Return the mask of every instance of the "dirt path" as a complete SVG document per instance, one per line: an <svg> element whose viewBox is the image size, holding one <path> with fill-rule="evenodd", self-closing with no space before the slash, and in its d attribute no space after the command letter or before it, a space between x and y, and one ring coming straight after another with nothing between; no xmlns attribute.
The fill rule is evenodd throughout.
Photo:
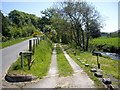
<svg viewBox="0 0 120 90"><path fill-rule="evenodd" d="M57 72L58 73L57 63L56 56L56 45L55 43L54 48L51 60L52 60L50 66L49 72L48 72L47 76L43 77L43 79L35 83L30 84L25 86L25 88L52 88L56 87L57 83L58 76Z"/></svg>
<svg viewBox="0 0 120 90"><path fill-rule="evenodd" d="M70 64L74 71L74 74L72 76L62 77L58 77L58 73L57 75L58 71L57 65L56 54L56 44L54 47L53 56L52 54L52 59L49 72L48 72L47 76L43 77L45 78L36 83L30 84L25 87L30 88L56 88L54 87L58 88L56 87L67 88L94 88L94 82L89 78L85 72L83 72L83 71L78 64L74 62L70 56L66 53L62 47L63 46L60 46L66 58Z"/></svg>
<svg viewBox="0 0 120 90"><path fill-rule="evenodd" d="M72 58L66 53L66 50L65 52L61 45L60 44L60 46L65 56L72 68L73 68L74 72L73 76L65 77L60 77L58 81L58 85L65 88L94 88L94 83L88 76L84 71L83 73L83 71L78 64L74 62Z"/></svg>
<svg viewBox="0 0 120 90"><path fill-rule="evenodd" d="M50 68L47 74L47 76L43 77L44 78L36 81L22 83L18 83L10 85L9 87L12 86L15 88L18 87L18 88L22 87L27 88L59 88L57 87L61 88L59 87L64 88L94 88L94 82L89 78L85 72L83 72L83 71L78 64L74 62L70 56L66 53L62 47L63 46L60 46L66 58L70 64L74 71L74 74L70 76L64 77L59 77L58 74L57 60L56 55L56 45L55 43L54 48L51 60ZM6 85L9 85L9 83L7 82L8 84Z"/></svg>

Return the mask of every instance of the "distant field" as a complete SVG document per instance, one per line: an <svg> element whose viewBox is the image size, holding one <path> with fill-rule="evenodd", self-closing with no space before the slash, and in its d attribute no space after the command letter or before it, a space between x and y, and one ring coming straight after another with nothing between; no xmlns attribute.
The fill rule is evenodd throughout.
<svg viewBox="0 0 120 90"><path fill-rule="evenodd" d="M91 44L102 45L107 44L111 46L116 46L114 47L118 48L118 39L120 38L113 38L101 37L102 38L97 38L90 41Z"/></svg>
<svg viewBox="0 0 120 90"><path fill-rule="evenodd" d="M90 40L90 48L92 48L92 49L96 47L100 49L100 50L104 50L105 51L118 53L120 48L120 45L119 47L118 42L120 38L116 38L118 37L114 38L113 38L102 37L98 38Z"/></svg>

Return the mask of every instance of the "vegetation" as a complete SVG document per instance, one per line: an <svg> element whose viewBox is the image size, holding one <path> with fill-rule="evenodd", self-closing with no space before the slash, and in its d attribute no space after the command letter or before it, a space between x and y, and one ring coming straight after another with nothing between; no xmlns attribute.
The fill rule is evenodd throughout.
<svg viewBox="0 0 120 90"><path fill-rule="evenodd" d="M49 19L49 22L45 22L50 24L48 25L54 28L56 32L56 36L52 37L55 39L51 39L55 42L69 43L73 43L77 46L81 47L83 50L87 51L88 49L89 44L89 40L91 37L95 38L100 36L100 31L101 25L100 16L98 12L92 6L87 3L83 1L79 1L69 0L69 2L62 2L56 3L56 7L57 5L58 7L47 9L41 13L43 13L45 15L43 16ZM47 29L47 31L50 35L52 33L50 33L52 29ZM50 22L52 23L49 23Z"/></svg>
<svg viewBox="0 0 120 90"><path fill-rule="evenodd" d="M10 68L9 67L8 73L14 75L23 75L30 74L40 77L38 78L42 78L42 76L45 76L49 68L49 67L51 60L52 48L53 50L52 43L48 40L45 40L41 41L39 45L38 46L37 48L36 46L35 53L32 58L34 59L35 57L35 60L30 70L28 70L27 61L27 59L24 60L24 66L25 67L21 68L20 63L20 58L14 63L13 64Z"/></svg>
<svg viewBox="0 0 120 90"><path fill-rule="evenodd" d="M112 37L114 38L110 37L109 38L107 37L99 37L101 38L92 39L90 42L91 47L89 48L93 49L93 46L95 50L95 46L98 50L101 50L109 52L119 53L120 48L118 44L118 42L119 38L117 37Z"/></svg>
<svg viewBox="0 0 120 90"><path fill-rule="evenodd" d="M25 37L27 38L22 38L7 40L9 41L3 42L1 43L0 41L0 49L3 48L16 44L23 41L31 38L32 37Z"/></svg>
<svg viewBox="0 0 120 90"><path fill-rule="evenodd" d="M57 50L56 48L57 52L57 57L58 65L59 75L61 76L65 76L72 75L73 71L73 70L65 57L60 47L59 48L59 44L57 44Z"/></svg>
<svg viewBox="0 0 120 90"><path fill-rule="evenodd" d="M101 36L110 37L119 37L119 34L120 30L117 31L109 33L103 32L101 32Z"/></svg>
<svg viewBox="0 0 120 90"><path fill-rule="evenodd" d="M32 14L29 14L21 11L15 10L11 11L8 16L4 16L1 12L2 16L2 22L3 20L2 27L2 41L6 41L13 38L24 37L31 36L32 34L38 32L36 33L42 32L50 39L54 42L58 42L67 43L73 44L73 43L77 46L81 47L84 51L88 51L89 43L89 41L91 37L94 38L100 37L100 29L102 26L101 19L99 14L92 5L88 4L87 2L81 1L67 0L70 2L59 2L55 4L59 7L57 7L49 8L41 12L44 15L40 18Z"/></svg>
<svg viewBox="0 0 120 90"><path fill-rule="evenodd" d="M38 26L38 21L37 21L39 18L32 14L28 14L17 10L14 10L10 12L8 16L4 16L0 11L0 13L2 17L2 42L6 42L7 40L19 38L23 37L27 37L31 36L34 32L40 32L38 27L37 24Z"/></svg>
<svg viewBox="0 0 120 90"><path fill-rule="evenodd" d="M94 80L97 87L102 87L103 89L103 84L102 86L101 81L98 80L98 78L94 77L94 74L89 72L91 68L96 68L97 70L97 57L92 55L90 52L84 52L80 51L77 49L78 50L71 48L70 49L67 45L63 45L63 46L66 50L68 54L72 57L74 61L80 65L89 76L92 80ZM116 79L120 80L118 79L120 79L118 75L119 75L118 69L118 65L119 61L117 60L107 58L101 57L99 57L100 67L101 65L101 70L104 70L99 72L102 73L105 78L111 78L111 80ZM78 60L77 59L77 58L81 58L79 59L83 62L85 62L85 64L89 64L90 65L89 67L85 67L83 63L82 63ZM77 52L76 57L73 53L73 51L76 51ZM117 85L120 83L113 81L112 80L113 85L115 82Z"/></svg>
<svg viewBox="0 0 120 90"><path fill-rule="evenodd" d="M3 44L3 47L10 45L10 43L14 44L23 40L22 38L28 37L33 35L34 37L39 36L43 34L48 38L54 42L67 44L70 46L70 47L65 46L64 47L67 51L70 56L85 70L90 77L92 79L95 81L97 86L99 87L103 87L103 86L100 81L89 72L91 68L95 68L92 66L97 65L95 56L92 56L90 52L83 52L86 51L93 50L97 48L97 50L100 50L112 52L119 53L120 48L118 45L118 37L117 33L120 32L108 33L101 33L100 30L102 27L102 23L100 15L95 8L91 5L84 1L74 0L68 0L68 2L60 2L56 3L57 7L49 8L41 12L43 15L41 18L36 16L33 14L29 14L21 11L15 10L11 11L8 16L4 16L0 11L0 13L2 17L2 34L0 31L0 37L1 35L2 39L0 39L0 45ZM33 57L34 58L36 58L34 63L30 70L27 70L27 60L28 59L24 60L25 65L23 69L20 66L20 58L11 66L9 70L9 74L32 74L40 77L40 78L45 75L48 70L49 65L51 60L52 46L51 42L48 40L43 40L45 41L41 41L40 45L36 48L36 51ZM103 69L103 73L105 77L109 77L108 76L113 74L114 78L118 79L118 61L116 60L108 59L110 58L99 57L100 59L101 69ZM59 46L57 44L57 55L59 72L61 76L63 76L70 75L73 71L64 56ZM75 58L79 58L86 63L90 64L90 67L85 67L80 61ZM74 50L77 54L78 55L73 55ZM77 49L69 48L74 47ZM104 37L99 37L101 36L106 36ZM20 38L22 39L17 39Z"/></svg>

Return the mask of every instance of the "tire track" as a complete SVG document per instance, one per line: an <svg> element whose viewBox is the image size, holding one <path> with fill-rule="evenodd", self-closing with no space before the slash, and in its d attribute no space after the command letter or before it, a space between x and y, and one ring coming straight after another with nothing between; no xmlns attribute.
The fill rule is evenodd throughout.
<svg viewBox="0 0 120 90"><path fill-rule="evenodd" d="M73 68L74 72L73 76L65 77L63 77L59 78L58 83L59 86L66 88L94 88L94 83L88 76L84 71L83 73L83 71L77 63L68 55L66 51L65 52L61 45L60 44L60 46L65 56L72 68Z"/></svg>

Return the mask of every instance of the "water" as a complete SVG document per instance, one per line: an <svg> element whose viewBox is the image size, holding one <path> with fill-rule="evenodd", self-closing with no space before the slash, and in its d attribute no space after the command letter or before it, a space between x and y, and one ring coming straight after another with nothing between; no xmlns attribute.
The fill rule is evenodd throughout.
<svg viewBox="0 0 120 90"><path fill-rule="evenodd" d="M118 60L120 60L120 55L115 53L102 52L100 53L103 55L108 56L113 59Z"/></svg>

